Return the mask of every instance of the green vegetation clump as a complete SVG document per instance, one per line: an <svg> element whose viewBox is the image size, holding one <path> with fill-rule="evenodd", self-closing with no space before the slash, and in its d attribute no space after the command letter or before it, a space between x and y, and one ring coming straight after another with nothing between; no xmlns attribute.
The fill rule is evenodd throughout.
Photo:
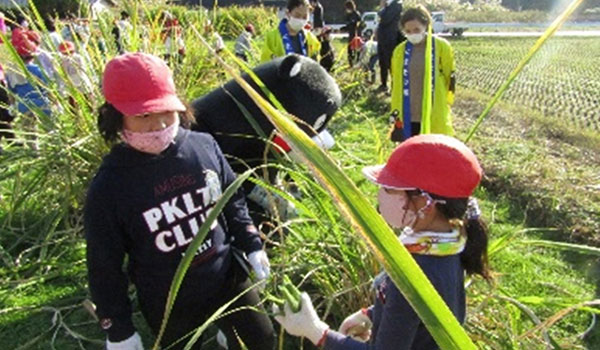
<svg viewBox="0 0 600 350"><path fill-rule="evenodd" d="M468 313L465 329L480 349L580 349L600 342L597 330L589 330L597 304L598 263L588 255L598 243L600 141L597 134L597 112L589 117L582 105L599 110L599 104L576 86L583 84L592 88L600 82L591 48L597 43L583 39L572 41L555 38L531 64L484 123L470 144L483 164L486 176L476 194L491 231L490 258L496 281L492 286L478 279L468 281ZM53 83L49 85L50 96L54 101L52 118L41 118L39 153L22 146L5 147L0 160L0 349L101 349L105 338L93 317L82 305L88 295L82 222L82 207L87 187L108 148L96 131L96 110L102 102L100 87L87 96L70 86L67 93L75 98L76 109ZM289 275L286 287L295 285L312 296L320 315L334 328L348 315L372 301L371 279L382 269L366 244L338 210L331 196L302 164L283 163L284 176L293 179L303 197L295 202L301 216L290 221L275 222L265 237L274 275L265 290L279 296L279 282ZM362 177L362 166L384 162L394 146L389 140L387 115L390 101L364 84L365 73L344 67L343 53L334 75L344 93L345 103L328 127L337 140L330 154L374 205L377 188ZM254 8L234 8L208 12L177 7L140 7L132 22L155 18L166 8L183 20L187 55L180 64L171 61L179 91L185 99L195 98L223 83L227 75L205 48L201 46L189 27L201 28L209 17L227 37L233 37L250 18L261 34L275 21L274 13ZM528 40L464 39L451 42L456 52L459 87L453 111L459 139L465 135L494 90L532 43ZM98 40L112 41L110 30L101 27L88 46L92 64L87 73L97 84L106 60L117 53L110 44L105 54L97 49ZM159 24L151 19L145 42L136 35L130 46L160 54ZM548 239L589 244L585 254L543 247L531 241ZM133 319L148 345L153 340L138 311ZM281 341L284 349L298 349L298 340L286 337ZM290 288L287 298L296 299L297 293ZM214 337L205 338L208 347L214 346ZM557 100L555 108L542 107ZM340 54L344 44L336 42ZM258 36L255 57L261 40Z"/></svg>

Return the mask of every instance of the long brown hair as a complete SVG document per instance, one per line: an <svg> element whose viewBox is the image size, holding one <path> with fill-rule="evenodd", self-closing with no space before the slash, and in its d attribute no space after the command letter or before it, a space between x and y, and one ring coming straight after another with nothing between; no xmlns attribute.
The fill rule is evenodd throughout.
<svg viewBox="0 0 600 350"><path fill-rule="evenodd" d="M462 264L468 274L478 274L488 281L492 280L489 267L487 251L488 241L488 231L487 226L478 213L479 209L468 210L470 205L477 205L476 202L470 201L469 198L446 198L432 194L432 198L445 201L445 203L436 202L436 207L450 222L455 227L461 230L467 235L467 239L465 247L460 256Z"/></svg>

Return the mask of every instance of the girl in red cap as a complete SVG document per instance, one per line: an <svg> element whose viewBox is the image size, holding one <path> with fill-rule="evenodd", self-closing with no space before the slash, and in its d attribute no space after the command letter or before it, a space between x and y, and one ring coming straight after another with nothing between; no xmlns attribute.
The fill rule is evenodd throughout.
<svg viewBox="0 0 600 350"><path fill-rule="evenodd" d="M465 302L464 274L479 274L489 281L490 277L487 261L487 230L480 218L480 211L471 195L481 179L482 171L474 154L459 140L443 135L427 134L413 137L398 146L385 165L368 167L362 170L368 179L380 186L378 197L380 214L397 233L400 239L459 321L464 322L466 309ZM383 272L374 281L377 297L374 305L348 316L342 324L339 332L329 331L329 326L319 319L307 294L303 294L301 311L292 314L287 305L285 315L275 317L290 334L304 336L328 350L429 350L439 348L415 312L387 275Z"/></svg>
<svg viewBox="0 0 600 350"><path fill-rule="evenodd" d="M38 48L41 40L39 34L24 27L15 26L12 33L11 39L11 43L17 53L20 57L27 73L23 71L21 65L15 61L9 61L6 70L6 77L7 85L14 98L17 110L22 115L21 124L29 139L29 144L32 149L37 150L38 148L37 134L38 118L43 115L50 116L50 105L48 97L47 86L48 82L47 77L49 72L44 70L36 61L42 61L33 59L38 55Z"/></svg>
<svg viewBox="0 0 600 350"><path fill-rule="evenodd" d="M158 333L163 318L167 296L174 274L187 247L225 189L234 181L235 176L213 138L209 134L192 132L179 126L188 126L194 118L177 96L171 72L164 61L155 56L141 53L128 53L115 58L106 65L102 86L106 102L100 109L98 125L101 134L106 141L120 141L112 147L90 185L86 200L84 221L87 245L87 259L89 286L101 327L107 332L107 350L143 350L141 339L133 326L128 289L129 280L135 285L141 311L153 331ZM260 300L255 288L243 294L251 284L247 273L233 255L234 247L245 253L258 279L266 279L269 274L269 262L258 233L249 216L242 192L238 191L227 204L197 252L180 288L161 344L166 347L185 337L171 349L181 349L187 342L189 333L204 323L218 308L238 295L242 295L229 309L243 308L215 321L227 337L230 349L239 349L239 338L252 350L273 349L274 334L271 322L258 305ZM199 349L202 343L200 339L192 349ZM127 272L122 269L126 260Z"/></svg>

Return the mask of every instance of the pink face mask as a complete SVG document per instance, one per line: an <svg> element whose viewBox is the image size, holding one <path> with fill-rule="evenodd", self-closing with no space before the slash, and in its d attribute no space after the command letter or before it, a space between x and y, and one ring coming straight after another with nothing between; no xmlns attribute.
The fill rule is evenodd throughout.
<svg viewBox="0 0 600 350"><path fill-rule="evenodd" d="M142 152L154 154L159 154L167 148L173 141L178 131L179 125L179 121L178 117L173 124L159 131L147 132L134 132L124 129L122 131L121 137L123 141L133 148Z"/></svg>
<svg viewBox="0 0 600 350"><path fill-rule="evenodd" d="M393 194L386 192L385 188L380 188L378 195L379 209L382 216L389 225L393 228L397 228L412 227L415 223L417 219L417 214L413 211L408 209L408 197L405 192L393 193Z"/></svg>

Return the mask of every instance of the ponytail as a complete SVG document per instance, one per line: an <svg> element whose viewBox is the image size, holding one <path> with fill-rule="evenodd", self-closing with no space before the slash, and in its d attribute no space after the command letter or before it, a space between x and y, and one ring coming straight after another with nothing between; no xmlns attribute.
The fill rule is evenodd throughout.
<svg viewBox="0 0 600 350"><path fill-rule="evenodd" d="M467 238L465 247L463 251L460 255L461 262L467 274L479 274L490 283L492 279L489 268L487 252L488 240L488 231L487 227L480 217L481 213L475 198L448 198L430 194L432 198L440 200L443 202L436 202L436 207L449 221L453 226L463 230L463 234L466 234Z"/></svg>
<svg viewBox="0 0 600 350"><path fill-rule="evenodd" d="M491 281L491 277L488 262L487 250L488 240L487 227L483 221L479 218L475 218L471 219L466 219L466 223L464 226L467 236L466 246L460 256L461 262L467 274L478 274L488 281Z"/></svg>

